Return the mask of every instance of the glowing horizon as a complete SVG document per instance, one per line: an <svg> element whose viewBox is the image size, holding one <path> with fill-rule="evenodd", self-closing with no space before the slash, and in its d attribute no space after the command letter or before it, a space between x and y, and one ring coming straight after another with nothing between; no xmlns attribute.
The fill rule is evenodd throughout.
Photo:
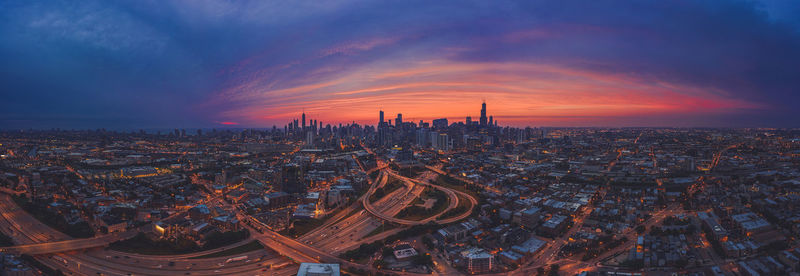
<svg viewBox="0 0 800 276"><path fill-rule="evenodd" d="M504 125L532 126L800 127L800 65L800 21L793 10L800 10L799 2L764 1L668 1L613 5L591 1L532 2L528 1L472 2L385 2L346 0L321 3L296 1L290 3L206 1L174 2L86 2L78 4L12 0L0 10L2 16L0 46L4 100L0 106L0 129L55 128L281 127L305 110L309 117L328 123L375 124L378 110L383 109L390 118L401 112L407 120L446 118L457 122L478 115L479 102L487 100L489 112Z"/></svg>

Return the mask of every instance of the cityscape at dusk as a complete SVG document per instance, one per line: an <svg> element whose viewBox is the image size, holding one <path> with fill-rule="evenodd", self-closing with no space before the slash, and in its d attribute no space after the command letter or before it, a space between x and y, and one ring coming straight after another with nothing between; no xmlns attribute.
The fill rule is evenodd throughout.
<svg viewBox="0 0 800 276"><path fill-rule="evenodd" d="M404 275L623 276L735 276L800 275L800 2L788 0L642 1L182 1L8 1L0 1L0 214L0 275L203 275L396 276Z"/></svg>
<svg viewBox="0 0 800 276"><path fill-rule="evenodd" d="M371 124L376 110L405 114L409 119L461 118L472 115L474 102L487 101L495 106L495 117L510 126L669 127L798 127L800 36L799 7L793 0L734 1L653 1L624 5L586 1L503 1L499 4L480 1L327 1L323 3L300 1L279 2L267 1L87 1L79 4L69 1L3 1L0 46L4 98L0 123L5 128L100 128L115 129L249 127L281 126L301 111L329 122Z"/></svg>

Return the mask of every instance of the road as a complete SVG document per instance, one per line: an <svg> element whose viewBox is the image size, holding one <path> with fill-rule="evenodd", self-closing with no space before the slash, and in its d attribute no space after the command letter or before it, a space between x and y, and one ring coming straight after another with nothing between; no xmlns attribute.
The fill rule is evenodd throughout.
<svg viewBox="0 0 800 276"><path fill-rule="evenodd" d="M217 275L221 274L238 275L292 275L296 273L297 265L292 263L283 268L274 270L265 270L265 266L278 263L285 263L291 261L269 250L259 250L248 253L250 261L225 264L228 257L224 257L205 259L176 259L171 256L152 256L148 258L139 258L135 256L119 254L115 251L98 249L72 251L63 253L36 255L36 259L46 265L73 275L116 275L184 275L188 272L192 275ZM70 237L45 225L23 211L6 195L0 195L0 227L0 231L11 237L16 244L26 244L49 243L69 240Z"/></svg>
<svg viewBox="0 0 800 276"><path fill-rule="evenodd" d="M407 183L411 183L409 187L430 187L441 191L445 193L449 200L449 204L446 209L437 214L431 216L422 220L408 220L396 218L395 215L415 199L419 194L412 197L405 195L401 198L404 204L398 204L401 208L396 210L394 209L389 209L389 212L383 212L374 207L368 200L368 196L362 199L365 210L383 220L402 225L410 226L424 224L431 221L441 224L445 224L457 221L467 217L471 214L472 209L477 205L477 200L470 195L465 193L441 186L430 183L428 180L431 176L425 175L422 180L412 179L398 174L386 168L383 172L401 180ZM442 220L436 220L440 215L457 207L459 203L459 194L471 201L471 206L470 210L455 217ZM374 193L376 185L367 192L367 195Z"/></svg>
<svg viewBox="0 0 800 276"><path fill-rule="evenodd" d="M8 252L18 254L23 254L36 255L57 253L91 248L104 247L114 242L131 238L138 234L140 232L137 228L123 232L117 233L93 237L94 238L77 239L31 244L18 245L0 248L0 252Z"/></svg>
<svg viewBox="0 0 800 276"><path fill-rule="evenodd" d="M299 262L311 262L338 263L345 269L351 270L358 269L362 269L368 271L377 271L370 266L355 263L341 259L329 253L284 236L268 229L267 226L251 217L240 216L240 219L249 219L254 226L246 226L252 228L254 233L258 233L253 227L257 228L264 233L253 236L267 246L274 249L281 254ZM402 273L405 275L419 275L412 273ZM421 275L428 275L426 274L418 274Z"/></svg>
<svg viewBox="0 0 800 276"><path fill-rule="evenodd" d="M365 210L363 210L330 224L325 227L317 228L312 235L306 235L297 240L310 245L334 253L338 253L357 246L367 241L365 237L383 225L382 221ZM380 212L388 214L395 214L404 208L407 201L405 198L413 199L412 193L417 193L421 192L422 188L411 188L406 184L378 200L372 205ZM388 174L382 171L378 176L371 188L383 186L388 180ZM367 200L369 193L366 193L361 199ZM362 204L362 200L357 203Z"/></svg>

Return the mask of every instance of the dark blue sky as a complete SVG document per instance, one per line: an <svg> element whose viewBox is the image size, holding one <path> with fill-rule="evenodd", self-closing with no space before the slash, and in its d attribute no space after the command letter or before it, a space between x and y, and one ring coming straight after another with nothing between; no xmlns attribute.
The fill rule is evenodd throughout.
<svg viewBox="0 0 800 276"><path fill-rule="evenodd" d="M304 109L309 116L332 123L356 121L373 124L379 108L414 120L446 117L461 121L467 115L477 116L480 101L487 100L491 113L503 124L541 126L681 126L800 127L800 1L553 1L127 1L6 1L0 2L0 128L150 128L243 126L262 127L281 126Z"/></svg>

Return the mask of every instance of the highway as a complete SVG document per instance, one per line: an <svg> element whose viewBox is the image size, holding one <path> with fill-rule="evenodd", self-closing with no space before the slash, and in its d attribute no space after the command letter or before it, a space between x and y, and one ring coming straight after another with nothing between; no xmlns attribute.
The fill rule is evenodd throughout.
<svg viewBox="0 0 800 276"><path fill-rule="evenodd" d="M253 218L242 217L241 219L249 219L255 227L264 232L254 237L267 246L274 249L281 254L299 262L312 262L335 263L339 263L343 269L362 269L368 271L376 271L371 266L355 263L345 260L343 260L332 254L310 246L292 239L288 238L268 229L267 226ZM419 275L412 273L402 273L405 275ZM259 232L254 230L255 234ZM429 275L427 274L418 274L421 275Z"/></svg>
<svg viewBox="0 0 800 276"><path fill-rule="evenodd" d="M65 252L91 248L104 247L114 242L131 238L138 234L141 231L134 229L123 232L117 233L93 237L94 238L78 239L31 244L18 245L0 248L0 251L21 254L38 255Z"/></svg>
<svg viewBox="0 0 800 276"><path fill-rule="evenodd" d="M121 254L115 251L99 249L92 249L53 254L46 254L34 256L39 261L55 269L59 269L70 275L183 275L217 275L221 274L238 275L292 275L296 273L297 265L292 263L280 269L271 270L264 267L276 263L285 263L291 261L269 250L259 250L247 253L250 261L224 264L230 256L206 259L177 259L170 256L152 256L148 258L139 258L135 256ZM68 241L70 237L45 225L23 211L6 195L0 195L0 207L3 211L0 220L0 230L11 237L18 244L33 244L42 243L46 244L61 241Z"/></svg>
<svg viewBox="0 0 800 276"><path fill-rule="evenodd" d="M314 231L314 235L307 235L297 240L321 249L327 250L334 253L342 252L366 242L364 238L366 236L382 225L383 222L365 210L363 210L327 226ZM413 187L413 183L407 183L404 186L399 188L378 200L372 205L380 212L396 214L405 207L407 203L421 193L423 188ZM371 189L385 185L388 180L388 174L383 171L381 171ZM363 200L367 200L370 193L366 193L358 203L363 205Z"/></svg>
<svg viewBox="0 0 800 276"><path fill-rule="evenodd" d="M374 271L372 267L339 259L334 253L356 246L370 239L382 238L402 229L393 229L362 240L369 233L381 226L383 222L365 210L346 216L353 210L357 210L357 204L350 206L319 230L297 241L280 235L270 230L251 217L236 212L241 221L249 221L263 233L252 230L252 238L277 251L285 258L270 250L258 250L238 255L249 257L244 262L226 263L231 256L205 259L189 259L200 255L219 251L223 249L191 254L158 256L126 253L109 250L91 248L104 246L113 241L130 237L139 232L134 230L86 239L74 239L45 225L23 211L6 195L1 195L0 206L4 211L0 220L0 229L11 237L17 245L5 249L34 255L37 260L53 268L62 270L69 275L225 275L293 275L298 267L287 258L300 262L330 262L342 264L344 268ZM371 189L385 185L389 177L398 177L405 185L368 206L378 213L394 216L423 192L425 186L422 181L405 178L387 170L387 165L378 166L381 171L377 181L371 184ZM275 271L268 269L270 265L289 264ZM457 195L451 202L451 208L459 203ZM400 273L406 275L416 275L412 273ZM318 241L312 248L313 241Z"/></svg>

